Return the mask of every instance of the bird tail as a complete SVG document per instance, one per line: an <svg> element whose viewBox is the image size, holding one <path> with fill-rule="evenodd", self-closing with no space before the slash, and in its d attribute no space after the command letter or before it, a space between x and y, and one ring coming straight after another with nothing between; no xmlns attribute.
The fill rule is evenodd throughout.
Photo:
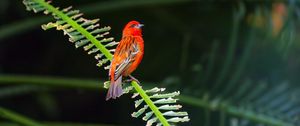
<svg viewBox="0 0 300 126"><path fill-rule="evenodd" d="M112 99L116 99L116 98L121 96L123 94L122 83L122 76L121 76L115 81L111 81L109 90L108 91L106 96L106 100L108 100L112 98Z"/></svg>

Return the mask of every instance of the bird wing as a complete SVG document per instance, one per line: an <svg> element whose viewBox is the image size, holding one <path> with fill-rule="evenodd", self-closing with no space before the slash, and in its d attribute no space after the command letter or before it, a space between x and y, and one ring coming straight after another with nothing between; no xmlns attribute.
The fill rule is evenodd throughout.
<svg viewBox="0 0 300 126"><path fill-rule="evenodd" d="M114 74L115 80L116 80L121 76L123 72L127 70L135 60L135 56L138 54L139 50L138 43L137 43L135 38L133 37L124 37L120 42L116 50L116 52L114 56L114 60L116 60L116 66Z"/></svg>

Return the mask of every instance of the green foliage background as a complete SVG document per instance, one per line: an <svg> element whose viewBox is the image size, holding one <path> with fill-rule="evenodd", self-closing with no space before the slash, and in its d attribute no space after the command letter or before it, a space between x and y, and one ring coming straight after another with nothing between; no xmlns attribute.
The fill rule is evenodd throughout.
<svg viewBox="0 0 300 126"><path fill-rule="evenodd" d="M166 87L170 90L180 90L184 96L180 97L185 110L189 112L191 121L182 125L226 126L279 125L285 126L290 125L299 125L299 74L300 70L299 49L299 3L295 0L281 2L287 7L287 15L284 19L284 24L278 35L272 35L272 7L275 2L266 2L246 1L242 2L228 1L204 1L182 0L120 1L116 0L108 1L85 0L69 1L58 1L52 1L55 6L63 7L71 5L85 13L85 17L92 19L99 18L102 25L108 25L112 27L111 35L120 40L122 27L130 20L137 20L145 24L143 31L145 43L145 55L142 63L134 74L147 87ZM102 89L103 81L108 79L107 72L95 66L96 62L91 56L87 56L81 49L76 50L61 33L54 30L50 30L45 32L40 29L40 25L49 21L49 17L42 15L38 16L26 11L20 0L0 0L0 85L0 102L1 106L48 125L66 125L70 123L80 123L80 125L89 126L86 124L107 125L145 125L142 121L130 117L130 113L134 111L133 100L127 95L117 100L106 102L105 97L106 91ZM266 24L258 27L254 24L257 20L248 20L249 15L263 18ZM6 115L3 110L0 114L3 118L0 125L14 126L13 121L5 120Z"/></svg>

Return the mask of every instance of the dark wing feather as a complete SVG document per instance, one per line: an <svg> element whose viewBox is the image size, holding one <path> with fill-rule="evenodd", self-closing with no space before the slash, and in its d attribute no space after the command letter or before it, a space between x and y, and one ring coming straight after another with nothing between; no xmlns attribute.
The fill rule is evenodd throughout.
<svg viewBox="0 0 300 126"><path fill-rule="evenodd" d="M118 57L122 57L118 64L116 65L115 74L114 72L115 77L115 81L116 80L121 76L123 72L129 68L134 61L135 59L136 54L140 51L139 50L137 42L136 42L134 37L126 37L125 39L124 37L120 43L122 45L117 45L120 46L120 51L116 52L118 54L114 54L118 56Z"/></svg>

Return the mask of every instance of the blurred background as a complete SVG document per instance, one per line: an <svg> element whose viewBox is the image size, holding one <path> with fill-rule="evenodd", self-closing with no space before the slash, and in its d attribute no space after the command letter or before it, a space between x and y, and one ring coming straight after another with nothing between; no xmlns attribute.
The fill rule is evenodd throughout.
<svg viewBox="0 0 300 126"><path fill-rule="evenodd" d="M189 114L190 122L178 124L184 126L296 126L300 125L299 91L300 87L300 61L299 57L300 49L299 27L300 23L300 3L296 0L289 0L273 2L267 1L225 1L209 0L205 1L187 0L151 0L147 1L135 0L70 0L66 1L52 0L52 5L63 8L71 5L85 14L84 18L91 19L100 18L100 26L112 26L111 36L115 37L116 41L120 40L123 27L128 21L137 20L144 24L143 33L145 44L145 54L142 63L133 74L146 87L165 87L169 91L181 91L180 103ZM68 41L68 37L63 35L62 31L52 30L43 31L39 26L53 20L51 16L40 13L36 14L27 11L21 0L0 0L0 107L4 108L45 124L56 126L77 126L88 126L93 123L97 126L140 126L146 123L140 118L132 118L130 114L135 111L134 102L127 94L116 100L105 101L106 90L102 88L103 82L108 80L107 71L96 66L97 61L79 48L75 49L73 44ZM7 119L1 117L0 126L20 126ZM79 86L69 86L74 84Z"/></svg>

